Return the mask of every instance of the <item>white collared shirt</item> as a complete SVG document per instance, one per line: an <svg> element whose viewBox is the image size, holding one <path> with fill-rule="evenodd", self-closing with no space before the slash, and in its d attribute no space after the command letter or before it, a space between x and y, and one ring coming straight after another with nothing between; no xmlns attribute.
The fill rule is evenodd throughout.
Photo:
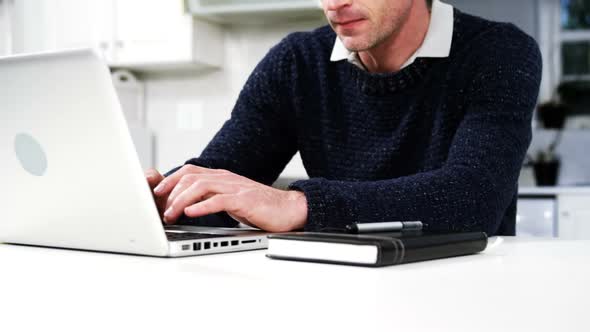
<svg viewBox="0 0 590 332"><path fill-rule="evenodd" d="M403 64L402 69L412 64L418 58L445 58L450 55L454 26L454 9L451 5L444 3L439 0L434 0L431 9L431 17L429 27L423 43L413 55ZM362 69L365 69L356 52L351 52L346 48L338 36L336 39L330 59L333 62L346 60Z"/></svg>

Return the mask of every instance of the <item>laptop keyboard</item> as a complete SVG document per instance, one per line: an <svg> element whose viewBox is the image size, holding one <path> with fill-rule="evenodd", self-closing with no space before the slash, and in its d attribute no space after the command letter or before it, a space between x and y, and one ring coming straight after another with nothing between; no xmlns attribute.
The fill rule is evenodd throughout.
<svg viewBox="0 0 590 332"><path fill-rule="evenodd" d="M224 237L228 237L228 235L210 234L199 233L181 232L166 232L166 235L169 241L178 241L189 240L204 239L215 238Z"/></svg>

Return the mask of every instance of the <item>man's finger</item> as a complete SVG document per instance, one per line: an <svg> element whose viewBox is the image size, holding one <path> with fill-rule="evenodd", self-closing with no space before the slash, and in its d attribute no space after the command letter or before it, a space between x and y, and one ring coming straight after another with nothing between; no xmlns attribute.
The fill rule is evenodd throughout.
<svg viewBox="0 0 590 332"><path fill-rule="evenodd" d="M189 174L184 176L177 182L175 186L167 197L166 209L168 209L171 205L178 195L182 194L185 190L189 188L192 184L198 180L197 175L193 174Z"/></svg>
<svg viewBox="0 0 590 332"><path fill-rule="evenodd" d="M154 189L165 177L152 167L151 169L146 170L144 174L148 182L150 189ZM160 218L163 218L163 214L166 206L167 198L166 196L154 196L155 203L159 212Z"/></svg>
<svg viewBox="0 0 590 332"><path fill-rule="evenodd" d="M198 181L229 182L232 176L217 170L210 170L214 173L205 173L195 174L193 173L185 175L177 182L175 186L171 191L168 197L166 209L168 209L176 198L186 190L194 183Z"/></svg>
<svg viewBox="0 0 590 332"><path fill-rule="evenodd" d="M235 192L235 185L231 183L226 183L217 181L205 180L200 180L195 182L176 196L174 199L168 201L167 209L164 214L164 220L167 222L173 222L179 218L183 213L185 208L203 200L208 196L209 197L218 194L227 194Z"/></svg>
<svg viewBox="0 0 590 332"><path fill-rule="evenodd" d="M209 169L192 165L185 165L180 169L160 182L154 190L154 194L158 196L165 196L169 194L176 187L177 183L181 180L183 176L190 174L194 174L205 173L209 171Z"/></svg>
<svg viewBox="0 0 590 332"><path fill-rule="evenodd" d="M158 171L152 168L153 169L148 169L144 174L146 178L151 189L153 189L165 178Z"/></svg>
<svg viewBox="0 0 590 332"><path fill-rule="evenodd" d="M189 217L194 218L225 211L228 212L236 210L236 196L231 194L220 194L212 197L206 200L185 208L184 213Z"/></svg>

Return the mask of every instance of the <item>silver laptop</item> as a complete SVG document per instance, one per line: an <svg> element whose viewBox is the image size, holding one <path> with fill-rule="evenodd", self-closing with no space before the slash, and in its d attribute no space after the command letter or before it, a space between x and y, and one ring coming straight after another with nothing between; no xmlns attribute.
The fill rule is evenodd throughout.
<svg viewBox="0 0 590 332"><path fill-rule="evenodd" d="M162 224L128 130L107 66L94 50L75 50L59 52L6 57L0 58L0 181L0 205L2 212L0 223L0 242L66 248L157 256L176 257L267 248L266 232L237 228L173 227L168 231Z"/></svg>

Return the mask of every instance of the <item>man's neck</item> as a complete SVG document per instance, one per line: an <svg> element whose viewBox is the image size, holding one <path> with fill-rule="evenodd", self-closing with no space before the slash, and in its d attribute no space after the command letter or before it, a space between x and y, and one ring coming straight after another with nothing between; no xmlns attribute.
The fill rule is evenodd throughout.
<svg viewBox="0 0 590 332"><path fill-rule="evenodd" d="M429 27L431 14L429 9L425 1L414 1L414 4L405 20L398 30L387 39L371 49L364 51L358 53L360 59L368 71L374 73L382 73L395 72L399 71L402 67L421 46L426 36Z"/></svg>

